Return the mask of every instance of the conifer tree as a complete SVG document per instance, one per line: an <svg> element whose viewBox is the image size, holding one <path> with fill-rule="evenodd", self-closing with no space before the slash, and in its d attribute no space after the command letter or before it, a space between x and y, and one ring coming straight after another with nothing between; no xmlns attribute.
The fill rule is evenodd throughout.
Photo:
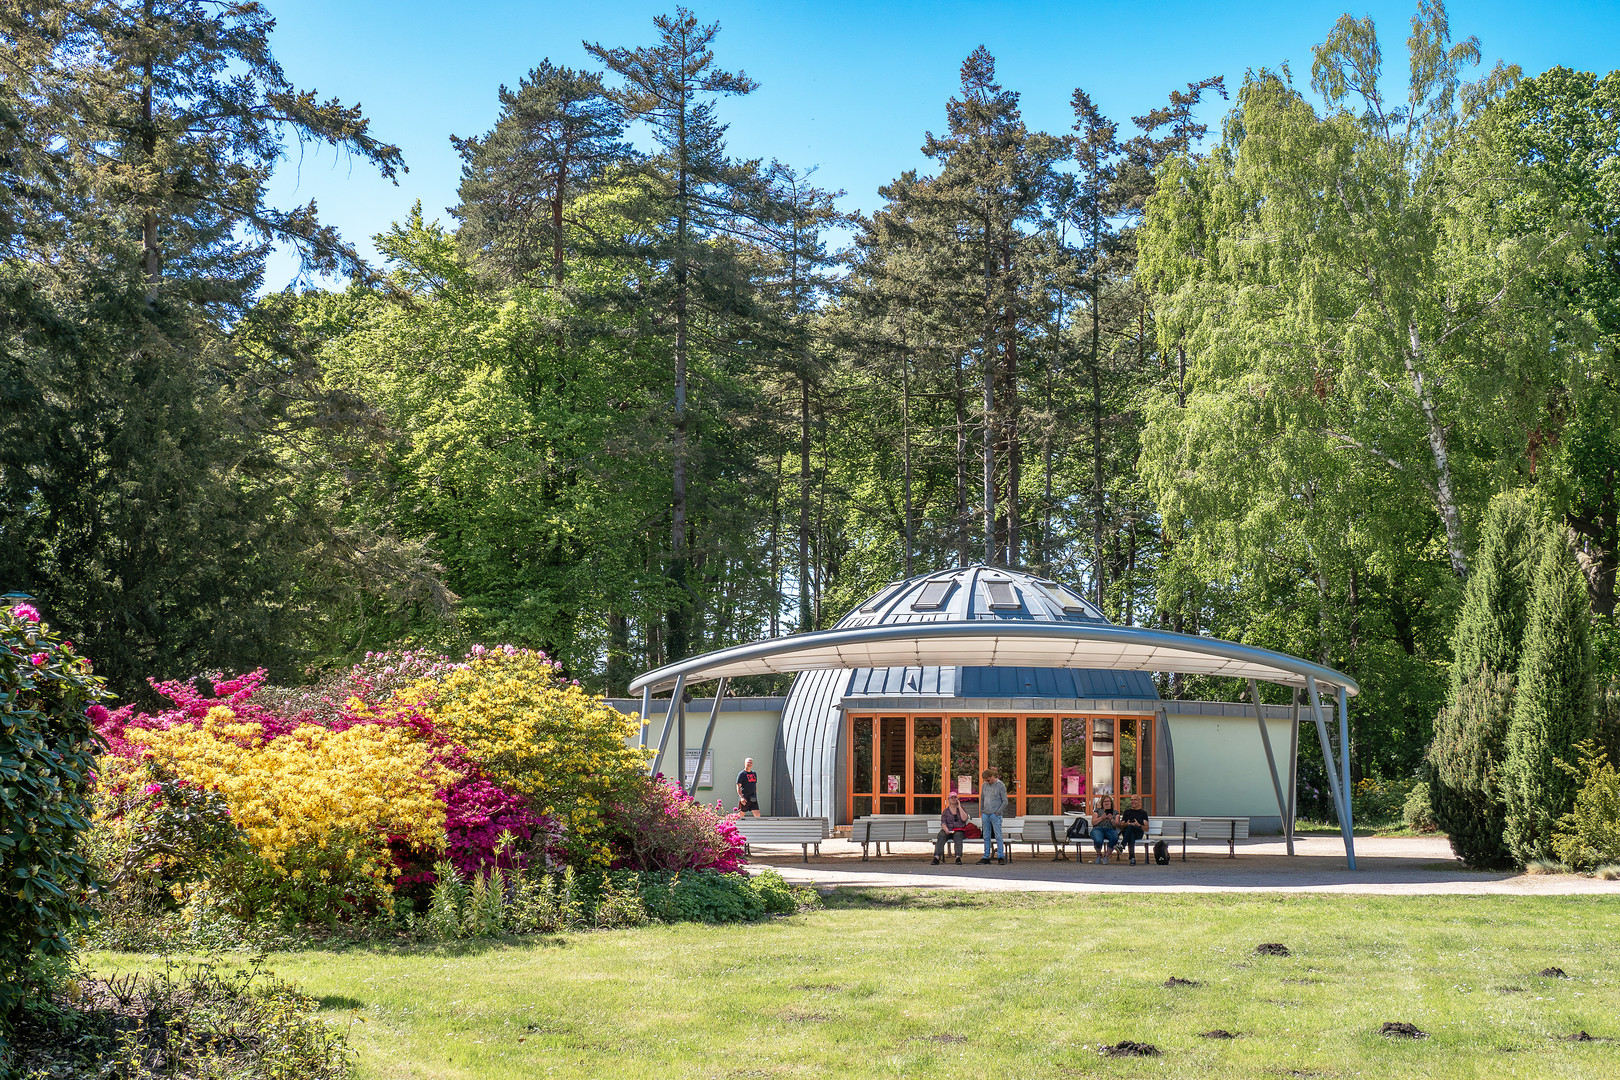
<svg viewBox="0 0 1620 1080"><path fill-rule="evenodd" d="M1448 834L1454 852L1470 867L1498 870L1512 865L1513 857L1504 839L1506 806L1502 772L1508 720L1512 713L1513 683L1523 649L1535 546L1535 525L1531 507L1521 493L1498 494L1488 509L1454 634L1451 686L1447 702L1436 717L1434 737L1428 753L1430 798L1439 827Z"/></svg>
<svg viewBox="0 0 1620 1080"><path fill-rule="evenodd" d="M689 532L689 475L692 464L692 419L688 400L695 317L703 310L729 306L737 299L733 275L724 272L725 254L709 240L724 234L758 189L756 170L727 158L724 131L715 107L716 96L751 94L759 85L742 71L732 72L717 67L711 46L719 31L719 23L703 24L686 7L677 7L673 16L656 16L659 43L634 49L585 43L586 50L621 80L610 94L628 119L647 123L660 150L650 163L658 175L645 257L655 269L649 302L666 307L673 326L673 398L670 425L672 472L668 572L673 600L666 618L665 653L669 660L685 658L691 646L695 588Z"/></svg>
<svg viewBox="0 0 1620 1080"><path fill-rule="evenodd" d="M1522 864L1555 856L1552 842L1558 821L1572 808L1577 782L1558 762L1576 763L1576 744L1594 734L1593 657L1590 639L1590 609L1585 580L1563 530L1548 530L1539 546L1512 717L1507 730L1504 772L1507 810L1506 839L1515 859Z"/></svg>
<svg viewBox="0 0 1620 1080"><path fill-rule="evenodd" d="M452 212L461 222L456 239L480 267L506 281L522 280L535 270L544 270L553 288L562 288L573 227L565 219L575 198L610 167L626 158L630 148L623 141L623 120L596 73L563 68L545 60L522 79L516 91L500 86L501 114L493 129L482 137L450 139L463 161L459 206Z"/></svg>

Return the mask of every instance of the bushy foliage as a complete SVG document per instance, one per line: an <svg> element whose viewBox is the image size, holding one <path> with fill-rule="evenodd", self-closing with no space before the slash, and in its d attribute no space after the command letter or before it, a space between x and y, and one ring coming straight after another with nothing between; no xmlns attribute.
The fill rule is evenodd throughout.
<svg viewBox="0 0 1620 1080"><path fill-rule="evenodd" d="M663 871L711 869L723 872L739 871L745 861L745 841L732 821L688 796L679 786L662 776L638 778L608 815L607 827L615 868Z"/></svg>
<svg viewBox="0 0 1620 1080"><path fill-rule="evenodd" d="M1404 808L1412 790L1423 782L1415 778L1400 778L1392 779L1367 777L1356 783L1353 789L1353 802L1354 814L1357 824L1380 825L1401 820Z"/></svg>
<svg viewBox="0 0 1620 1080"><path fill-rule="evenodd" d="M398 873L388 841L396 837L413 847L435 849L443 847L445 810L436 794L447 778L426 745L401 728L359 723L341 731L304 724L271 738L259 722L240 722L230 708L216 705L198 725L180 724L157 730L128 729L125 736L175 775L223 795L256 858L239 863L216 880L249 907L278 900L302 914L329 912L345 906L345 898L360 896L387 906L392 902L391 878Z"/></svg>
<svg viewBox="0 0 1620 1080"><path fill-rule="evenodd" d="M1428 797L1436 824L1448 834L1455 854L1469 866L1480 869L1503 869L1513 863L1504 838L1505 802L1501 773L1515 678L1523 649L1536 537L1536 523L1529 501L1519 492L1505 492L1493 499L1487 511L1454 633L1448 698L1435 720L1434 735L1427 754Z"/></svg>
<svg viewBox="0 0 1620 1080"><path fill-rule="evenodd" d="M1402 808L1402 820L1408 828L1416 832L1427 833L1438 831L1438 825L1430 801L1430 788L1427 783L1421 782L1413 785Z"/></svg>
<svg viewBox="0 0 1620 1080"><path fill-rule="evenodd" d="M30 1078L103 1077L121 1080L155 1080L159 1077L229 1078L236 1080L339 1080L349 1074L350 1053L343 1036L317 1016L318 1002L268 971L256 959L246 968L223 969L210 962L183 969L172 962L150 973L95 978L79 972L50 999L36 1003L19 1024L18 1074Z"/></svg>
<svg viewBox="0 0 1620 1080"><path fill-rule="evenodd" d="M476 651L434 686L423 682L401 692L406 699L423 700L425 713L446 736L463 745L493 781L506 790L521 794L543 813L558 818L565 830L561 845L570 863L605 866L612 861L605 816L639 782L648 754L634 743L639 723L573 685L563 685L554 663L541 652L508 648Z"/></svg>
<svg viewBox="0 0 1620 1080"><path fill-rule="evenodd" d="M1570 545L1561 531L1549 531L1540 544L1525 640L1512 713L1507 732L1504 767L1507 845L1520 864L1553 857L1554 826L1572 808L1577 785L1556 762L1573 759L1576 743L1594 734L1593 659L1590 637L1590 611L1585 581Z"/></svg>
<svg viewBox="0 0 1620 1080"><path fill-rule="evenodd" d="M81 837L90 827L89 790L99 744L87 709L97 709L106 692L87 661L40 620L32 606L21 604L0 611L0 884L0 1058L4 1057L3 1024L27 995L31 971L44 959L71 953L73 934L85 925L91 912L83 898L93 884L91 865L82 850Z"/></svg>
<svg viewBox="0 0 1620 1080"><path fill-rule="evenodd" d="M1591 869L1620 862L1620 773L1594 740L1584 740L1575 747L1578 764L1558 763L1577 785L1573 808L1558 821L1552 842L1553 849L1561 863L1580 869Z"/></svg>
<svg viewBox="0 0 1620 1080"><path fill-rule="evenodd" d="M1471 869L1496 870L1512 868L1515 860L1505 841L1506 802L1502 772L1506 737L1513 707L1513 674L1481 669L1464 681L1456 697L1443 712L1430 749L1431 780L1429 788L1436 823L1448 836L1453 852Z"/></svg>
<svg viewBox="0 0 1620 1080"><path fill-rule="evenodd" d="M105 889L150 895L209 878L246 853L243 838L223 794L170 773L154 761L106 755L100 760L93 801L95 827L89 835L91 857L98 863ZM131 889L138 879L147 887Z"/></svg>

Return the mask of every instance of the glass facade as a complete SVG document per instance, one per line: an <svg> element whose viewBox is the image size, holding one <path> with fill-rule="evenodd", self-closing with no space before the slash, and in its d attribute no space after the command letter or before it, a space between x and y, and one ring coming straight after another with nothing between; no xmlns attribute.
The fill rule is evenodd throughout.
<svg viewBox="0 0 1620 1080"><path fill-rule="evenodd" d="M994 766L1009 791L1008 815L1092 812L1105 794L1114 796L1122 807L1138 795L1148 813L1155 813L1153 774L1154 717L1038 714L857 714L852 711L847 720L849 781L846 806L851 819L872 814L936 814L942 810L944 793L955 790L970 813L977 815L982 771Z"/></svg>

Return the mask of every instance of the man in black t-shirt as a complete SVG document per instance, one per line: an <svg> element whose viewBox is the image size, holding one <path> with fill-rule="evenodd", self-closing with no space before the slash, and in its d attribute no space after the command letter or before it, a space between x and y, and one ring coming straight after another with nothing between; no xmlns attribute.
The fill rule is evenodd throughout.
<svg viewBox="0 0 1620 1080"><path fill-rule="evenodd" d="M752 758L746 758L742 770L737 777L736 784L739 800L738 810L744 814L751 811L754 817L760 817L760 808L757 796L758 777L754 769L754 762Z"/></svg>
<svg viewBox="0 0 1620 1080"><path fill-rule="evenodd" d="M1142 810L1140 797L1132 796L1130 807L1121 814L1122 823L1121 838L1127 842L1131 865L1136 865L1136 842L1144 838L1149 824L1149 816Z"/></svg>

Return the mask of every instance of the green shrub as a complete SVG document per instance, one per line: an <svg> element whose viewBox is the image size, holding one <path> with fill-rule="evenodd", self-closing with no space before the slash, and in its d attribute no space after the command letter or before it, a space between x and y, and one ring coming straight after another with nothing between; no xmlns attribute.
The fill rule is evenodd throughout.
<svg viewBox="0 0 1620 1080"><path fill-rule="evenodd" d="M20 605L0 611L0 883L0 1029L0 1060L4 1057L3 1025L28 996L37 964L72 952L74 935L88 925L92 912L84 899L94 886L94 872L82 849L81 837L90 827L89 790L99 744L87 709L109 696L87 662L39 621L31 607Z"/></svg>
<svg viewBox="0 0 1620 1080"><path fill-rule="evenodd" d="M1499 871L1516 865L1505 839L1506 808L1502 770L1506 736L1512 713L1513 675L1482 669L1464 681L1455 700L1443 709L1428 756L1431 773L1429 792L1436 824L1447 833L1454 853L1471 869Z"/></svg>
<svg viewBox="0 0 1620 1080"><path fill-rule="evenodd" d="M1560 819L1572 808L1577 785L1557 762L1573 758L1576 743L1593 735L1595 724L1593 693L1594 661L1590 638L1591 616L1585 579L1563 532L1551 529L1542 540L1529 608L1529 619L1507 735L1503 774L1506 799L1506 837L1509 848L1520 864L1553 856L1552 836Z"/></svg>
<svg viewBox="0 0 1620 1080"><path fill-rule="evenodd" d="M1620 775L1595 740L1586 740L1576 746L1578 765L1559 764L1578 786L1572 809L1560 819L1552 846L1561 861L1577 869L1593 869L1620 862Z"/></svg>
<svg viewBox="0 0 1620 1080"><path fill-rule="evenodd" d="M1413 831L1426 833L1437 831L1438 827L1430 801L1430 787L1425 781L1413 784L1402 807L1402 819L1407 827Z"/></svg>
<svg viewBox="0 0 1620 1080"><path fill-rule="evenodd" d="M799 901L793 889L783 877L775 869L766 869L750 878L750 886L759 898L765 913L771 915L782 915L795 913L799 905Z"/></svg>

